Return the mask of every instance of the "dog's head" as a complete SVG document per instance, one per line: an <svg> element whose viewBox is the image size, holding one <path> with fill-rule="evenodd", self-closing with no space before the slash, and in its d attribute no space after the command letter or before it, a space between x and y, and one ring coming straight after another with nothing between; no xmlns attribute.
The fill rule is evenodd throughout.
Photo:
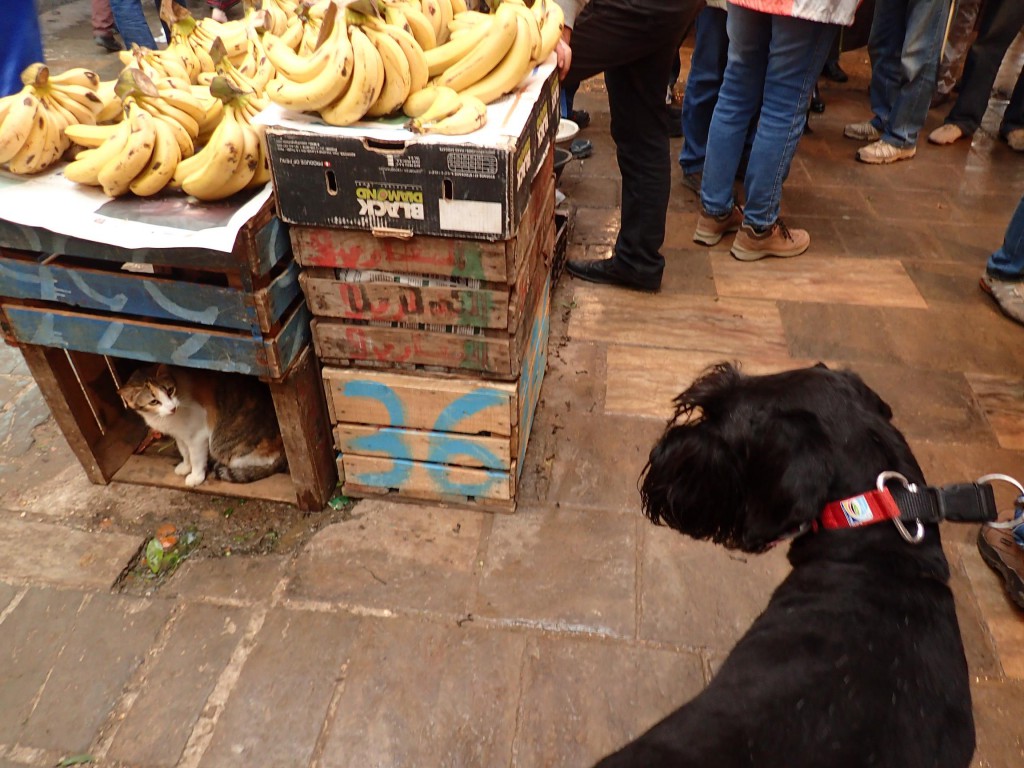
<svg viewBox="0 0 1024 768"><path fill-rule="evenodd" d="M900 472L913 482L924 482L921 471L901 433L891 423L892 409L853 372L829 370L825 365L764 376L745 376L730 364L719 364L702 375L675 400L676 415L653 449L642 477L641 495L645 514L655 523L664 524L693 537L752 552L762 551L772 542L818 517L826 503L873 489L879 472L892 470Z"/></svg>

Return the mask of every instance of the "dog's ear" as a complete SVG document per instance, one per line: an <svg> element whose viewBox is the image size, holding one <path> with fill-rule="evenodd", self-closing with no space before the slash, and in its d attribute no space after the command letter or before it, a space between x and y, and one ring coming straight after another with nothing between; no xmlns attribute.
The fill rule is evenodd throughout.
<svg viewBox="0 0 1024 768"><path fill-rule="evenodd" d="M776 540L818 517L827 501L834 469L833 462L834 448L823 426L816 415L806 410L791 410L767 414L758 424L745 453L748 457L743 479L744 510L738 533L738 544L741 549L753 552L762 551Z"/></svg>
<svg viewBox="0 0 1024 768"><path fill-rule="evenodd" d="M649 460L641 478L641 495L644 514L655 524L663 524L697 539L709 539L728 545L734 541L736 516L741 504L741 479L738 462L731 448L719 433L715 422L697 421L670 427L652 449Z"/></svg>

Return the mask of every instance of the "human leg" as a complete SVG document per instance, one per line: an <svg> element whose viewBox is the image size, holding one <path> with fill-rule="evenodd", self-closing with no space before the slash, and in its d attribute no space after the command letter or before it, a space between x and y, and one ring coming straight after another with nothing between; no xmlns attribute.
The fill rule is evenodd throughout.
<svg viewBox="0 0 1024 768"><path fill-rule="evenodd" d="M730 4L727 26L730 43L727 64L708 135L705 164L701 187L701 201L703 212L714 217L729 216L734 206L733 185L751 121L762 100L772 29L772 16Z"/></svg>
<svg viewBox="0 0 1024 768"><path fill-rule="evenodd" d="M869 98L873 115L871 124L879 133L888 119L898 95L901 78L901 54L906 34L907 6L908 0L877 0L874 9L868 44L872 73L869 90Z"/></svg>
<svg viewBox="0 0 1024 768"><path fill-rule="evenodd" d="M906 32L900 56L900 76L895 97L890 105L890 110L882 125L882 141L898 148L908 148L916 145L919 133L924 124L935 85L943 37L948 19L951 0L911 0L907 3Z"/></svg>
<svg viewBox="0 0 1024 768"><path fill-rule="evenodd" d="M145 48L156 49L156 43L142 8L141 0L110 0L110 5L118 31L126 47L130 48L135 43Z"/></svg>
<svg viewBox="0 0 1024 768"><path fill-rule="evenodd" d="M1024 151L1024 69L1019 76L1004 114L1000 129L1000 135L1007 140L1011 147L1018 151Z"/></svg>
<svg viewBox="0 0 1024 768"><path fill-rule="evenodd" d="M989 257L986 267L986 274L1003 280L1024 281L1024 197L1022 197L1008 225L1002 246Z"/></svg>
<svg viewBox="0 0 1024 768"><path fill-rule="evenodd" d="M109 0L91 0L91 22L94 36L102 35L112 33L115 28L115 23Z"/></svg>
<svg viewBox="0 0 1024 768"><path fill-rule="evenodd" d="M703 169L708 133L728 58L728 36L726 27L727 15L725 10L707 7L698 15L695 26L695 41L683 101L681 121L684 139L679 161L684 174L700 173Z"/></svg>
<svg viewBox="0 0 1024 768"><path fill-rule="evenodd" d="M770 47L765 75L761 113L744 181L745 193L744 222L760 229L770 227L778 219L783 183L787 177L805 123L809 100L831 45L838 31L837 27L801 19L773 15Z"/></svg>

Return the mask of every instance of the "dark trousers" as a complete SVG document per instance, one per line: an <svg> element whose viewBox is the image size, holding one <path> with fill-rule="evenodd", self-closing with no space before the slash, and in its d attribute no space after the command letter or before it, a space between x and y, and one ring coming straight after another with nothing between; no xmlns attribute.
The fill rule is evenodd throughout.
<svg viewBox="0 0 1024 768"><path fill-rule="evenodd" d="M1024 0L987 0L982 6L977 37L967 55L957 101L944 122L958 125L969 136L977 130L988 107L992 87L1005 54L1016 36L1024 26ZM1004 136L1008 131L1024 127L1024 72L1019 77L1004 115L1000 131Z"/></svg>
<svg viewBox="0 0 1024 768"><path fill-rule="evenodd" d="M615 259L639 274L660 276L664 268L664 259L660 252L665 237L665 222L671 186L671 162L669 142L669 118L665 100L666 89L673 57L677 55L683 29L692 16L697 2L652 4L622 0L592 0L577 17L571 39L572 65L562 87L573 88L583 80L603 72L609 101L611 127L621 178L621 221L614 252Z"/></svg>

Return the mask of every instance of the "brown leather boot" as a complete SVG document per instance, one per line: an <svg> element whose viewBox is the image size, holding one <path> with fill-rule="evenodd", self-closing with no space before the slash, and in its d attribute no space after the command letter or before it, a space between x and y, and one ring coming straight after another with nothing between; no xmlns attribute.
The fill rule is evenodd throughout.
<svg viewBox="0 0 1024 768"><path fill-rule="evenodd" d="M740 228L743 218L743 213L740 207L734 205L733 210L727 214L718 217L706 212L702 205L693 239L696 242L709 246L713 246L720 242L724 235L735 232Z"/></svg>
<svg viewBox="0 0 1024 768"><path fill-rule="evenodd" d="M751 225L743 225L736 236L731 251L733 257L742 261L754 261L768 256L783 257L793 257L803 253L809 248L810 240L808 232L800 229L788 229L780 218L771 228L762 233L757 233Z"/></svg>

